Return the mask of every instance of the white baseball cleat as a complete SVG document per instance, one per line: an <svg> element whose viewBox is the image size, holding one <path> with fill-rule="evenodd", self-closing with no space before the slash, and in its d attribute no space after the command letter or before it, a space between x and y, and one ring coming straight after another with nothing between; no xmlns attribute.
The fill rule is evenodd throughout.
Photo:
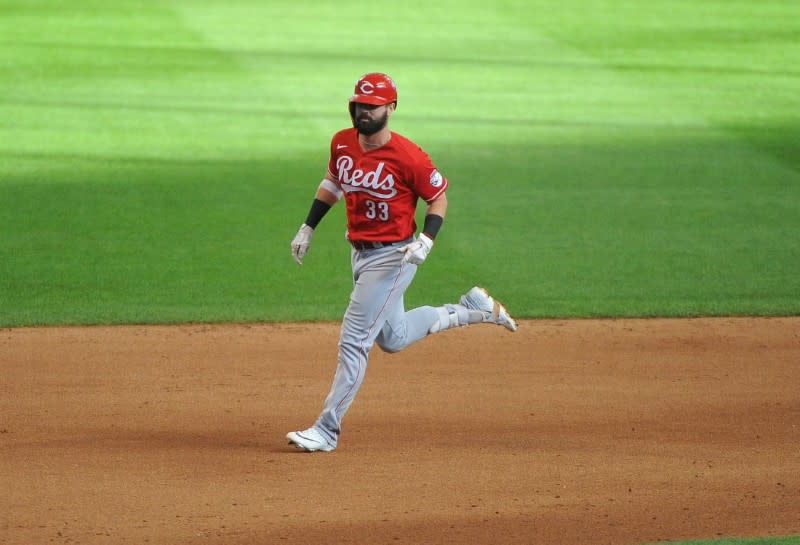
<svg viewBox="0 0 800 545"><path fill-rule="evenodd" d="M316 428L312 427L304 431L290 432L286 436L290 444L294 444L299 449L303 449L309 452L321 451L326 452L334 451L335 446L332 446Z"/></svg>
<svg viewBox="0 0 800 545"><path fill-rule="evenodd" d="M504 306L489 295L487 291L483 288L476 286L460 298L460 304L469 309L473 310L477 310L488 313L488 321L495 324L500 325L513 332L517 330L517 323L509 314Z"/></svg>

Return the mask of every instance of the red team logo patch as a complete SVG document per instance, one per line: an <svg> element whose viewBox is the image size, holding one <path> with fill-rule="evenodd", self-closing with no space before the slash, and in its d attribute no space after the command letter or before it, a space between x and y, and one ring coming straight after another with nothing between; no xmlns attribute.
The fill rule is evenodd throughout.
<svg viewBox="0 0 800 545"><path fill-rule="evenodd" d="M367 95L371 95L373 92L374 87L372 83L368 81L363 81L359 89L361 93Z"/></svg>

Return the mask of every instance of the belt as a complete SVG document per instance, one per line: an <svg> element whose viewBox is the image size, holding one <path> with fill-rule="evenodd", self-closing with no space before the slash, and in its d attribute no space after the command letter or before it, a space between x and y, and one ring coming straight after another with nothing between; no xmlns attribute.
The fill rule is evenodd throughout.
<svg viewBox="0 0 800 545"><path fill-rule="evenodd" d="M391 246L410 243L414 240L412 236L411 238L401 241L394 241L390 242L382 241L367 241L349 240L350 243L355 250L361 251L374 249L378 249Z"/></svg>

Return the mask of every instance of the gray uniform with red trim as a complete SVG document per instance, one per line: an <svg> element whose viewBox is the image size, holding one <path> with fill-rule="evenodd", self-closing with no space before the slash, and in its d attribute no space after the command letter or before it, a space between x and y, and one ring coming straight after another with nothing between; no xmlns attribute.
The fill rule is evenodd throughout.
<svg viewBox="0 0 800 545"><path fill-rule="evenodd" d="M334 447L337 442L342 420L364 379L370 351L375 343L385 351L396 352L425 337L443 314L442 310L427 305L405 312L404 294L414 277L418 266L403 261L403 254L396 249L412 240L417 227L414 220L418 200L433 201L447 189L448 182L438 171L423 150L401 135L393 132L389 142L380 148L367 151L360 148L356 129L346 129L333 136L327 177L344 192L347 208L347 238L353 242L352 257L353 289L341 329L337 367L332 386L315 426Z"/></svg>

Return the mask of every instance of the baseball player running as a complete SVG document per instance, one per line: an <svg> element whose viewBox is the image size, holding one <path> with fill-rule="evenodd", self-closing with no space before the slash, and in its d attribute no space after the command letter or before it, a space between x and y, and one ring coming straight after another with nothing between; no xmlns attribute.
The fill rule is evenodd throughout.
<svg viewBox="0 0 800 545"><path fill-rule="evenodd" d="M307 451L331 451L336 448L342 428L341 423L363 381L370 351L374 343L387 352L397 352L430 334L474 323L494 323L514 332L518 327L505 308L480 287L472 287L457 303L439 307L423 306L406 312L403 299L419 265L428 257L446 214L448 182L421 148L405 137L388 129L388 122L397 107L397 93L394 81L384 73L369 73L359 79L349 100L349 109L353 127L339 131L332 138L327 172L319 186L307 217L291 243L292 256L300 265L309 248L315 228L331 207L344 196L346 205L347 239L352 247L351 256L353 288L341 328L337 368L320 416L311 428L286 434L289 443ZM415 209L419 198L428 203L422 231L416 238Z"/></svg>

